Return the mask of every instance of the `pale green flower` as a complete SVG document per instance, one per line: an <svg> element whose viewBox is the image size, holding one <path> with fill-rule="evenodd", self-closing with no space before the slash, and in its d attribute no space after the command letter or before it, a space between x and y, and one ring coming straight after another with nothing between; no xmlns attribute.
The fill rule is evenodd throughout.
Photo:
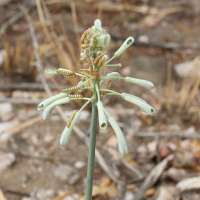
<svg viewBox="0 0 200 200"><path fill-rule="evenodd" d="M126 155L128 153L128 149L126 141L122 132L119 126L114 117L109 117L108 120L110 124L114 130L116 134L118 142L119 152L120 150L121 154Z"/></svg>
<svg viewBox="0 0 200 200"><path fill-rule="evenodd" d="M107 128L107 120L105 114L108 116L108 120L110 124L115 131L118 142L119 151L124 155L128 153L128 149L126 141L122 131L116 121L105 109L101 100L102 96L113 95L118 95L122 97L125 101L132 103L136 105L143 111L149 114L155 114L155 109L151 106L144 100L131 94L123 93L121 94L111 90L112 80L124 80L129 83L133 83L148 89L151 89L155 86L151 82L134 78L128 77L122 77L118 72L114 72L108 73L105 77L101 72L101 68L112 67L122 67L121 63L117 64L109 64L113 59L121 55L126 49L132 45L134 41L134 37L128 37L122 45L114 54L112 58L108 59L107 52L110 46L111 39L109 34L102 27L101 20L95 20L94 25L83 33L80 41L83 48L82 52L79 59L84 60L88 63L89 67L88 69L82 69L80 73L75 73L70 70L61 68L53 70L49 69L45 71L49 74L61 74L67 78L71 78L80 77L81 79L78 84L78 85L70 88L64 89L62 93L49 98L45 100L38 105L38 110L43 110L43 119L49 119L54 108L58 105L68 103L73 100L81 99L87 101L80 109L79 111L74 111L71 116L68 123L61 136L60 141L60 145L65 145L68 143L73 127L80 117L82 110L91 102L95 102L98 110L99 126L102 130ZM93 94L91 97L84 97L80 94L73 94L73 92L82 92L86 89L92 90ZM106 79L111 81L107 89L102 89L101 86ZM126 87L123 89L126 90Z"/></svg>
<svg viewBox="0 0 200 200"><path fill-rule="evenodd" d="M51 115L54 108L59 105L69 103L71 99L68 97L66 97L55 101L49 105L44 109L43 114L42 116L44 120L45 120L49 119Z"/></svg>
<svg viewBox="0 0 200 200"><path fill-rule="evenodd" d="M68 127L66 126L61 135L60 142L61 145L66 145L68 142L70 138L73 127L80 117L81 116L81 112L76 112L76 113L72 122L71 123L70 127Z"/></svg>
<svg viewBox="0 0 200 200"><path fill-rule="evenodd" d="M107 127L107 122L104 112L103 107L104 109L103 104L100 100L99 102L97 102L98 113L99 119L99 127L102 129L106 129Z"/></svg>
<svg viewBox="0 0 200 200"><path fill-rule="evenodd" d="M138 79L133 78L129 77L125 77L125 81L128 82L136 84L148 89L153 89L154 87L153 83L152 83L149 81Z"/></svg>

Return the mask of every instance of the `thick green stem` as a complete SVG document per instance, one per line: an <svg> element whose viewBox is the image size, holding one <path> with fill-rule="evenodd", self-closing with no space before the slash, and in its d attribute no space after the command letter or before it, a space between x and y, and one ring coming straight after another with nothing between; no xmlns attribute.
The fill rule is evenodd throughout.
<svg viewBox="0 0 200 200"><path fill-rule="evenodd" d="M92 196L93 182L94 169L95 151L96 142L97 126L97 120L98 112L96 104L96 101L93 101L92 104L92 115L91 119L90 136L89 153L88 157L87 174L86 192L85 196L85 200L92 200Z"/></svg>

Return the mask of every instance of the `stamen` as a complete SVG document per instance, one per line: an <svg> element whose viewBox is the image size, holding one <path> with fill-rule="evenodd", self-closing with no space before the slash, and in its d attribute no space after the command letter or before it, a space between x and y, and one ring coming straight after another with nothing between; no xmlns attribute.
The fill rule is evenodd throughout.
<svg viewBox="0 0 200 200"><path fill-rule="evenodd" d="M82 35L80 41L83 45L84 42L84 38L85 39L87 35L87 31L85 31Z"/></svg>
<svg viewBox="0 0 200 200"><path fill-rule="evenodd" d="M68 97L71 98L77 98L78 99L79 98L80 99L84 97L81 95L70 95L69 93Z"/></svg>
<svg viewBox="0 0 200 200"><path fill-rule="evenodd" d="M63 93L75 91L85 87L84 85L78 85L80 86L76 86L69 88L65 89L62 91Z"/></svg>
<svg viewBox="0 0 200 200"><path fill-rule="evenodd" d="M78 110L74 110L70 117L68 122L67 125L68 129L70 127L71 123L74 118L77 111Z"/></svg>
<svg viewBox="0 0 200 200"><path fill-rule="evenodd" d="M107 91L100 91L100 95L106 95L107 93ZM110 82L109 87L108 85L107 90L110 90L112 86L113 82Z"/></svg>
<svg viewBox="0 0 200 200"><path fill-rule="evenodd" d="M100 58L101 58L108 53L107 52L106 50L105 52L101 54L94 60L94 64L96 64Z"/></svg>
<svg viewBox="0 0 200 200"><path fill-rule="evenodd" d="M80 73L86 77L88 78L92 78L93 76L85 72L81 71Z"/></svg>

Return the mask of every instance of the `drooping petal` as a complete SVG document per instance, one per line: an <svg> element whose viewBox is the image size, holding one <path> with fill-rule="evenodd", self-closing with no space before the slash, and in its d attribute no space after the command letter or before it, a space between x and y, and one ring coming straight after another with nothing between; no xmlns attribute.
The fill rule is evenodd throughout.
<svg viewBox="0 0 200 200"><path fill-rule="evenodd" d="M100 100L97 104L98 111L99 121L99 125L101 129L106 129L107 127L107 122L104 112L103 105L101 101Z"/></svg>
<svg viewBox="0 0 200 200"><path fill-rule="evenodd" d="M146 101L136 96L126 93L122 93L123 96L129 95L131 97L144 102L147 103Z"/></svg>
<svg viewBox="0 0 200 200"><path fill-rule="evenodd" d="M44 108L45 108L50 104L55 101L62 98L67 97L68 93L61 93L59 94L58 94L47 99L43 101L38 105L37 109L40 111L44 110Z"/></svg>
<svg viewBox="0 0 200 200"><path fill-rule="evenodd" d="M138 106L142 111L147 113L151 115L155 114L156 112L154 108L145 102L140 100L136 98L134 98L129 95L124 95L126 96L122 96L125 100Z"/></svg>
<svg viewBox="0 0 200 200"><path fill-rule="evenodd" d="M60 145L66 145L68 142L70 138L73 127L77 121L80 117L81 116L81 112L78 111L74 117L71 123L70 127L68 127L66 126L62 133L60 140Z"/></svg>
<svg viewBox="0 0 200 200"><path fill-rule="evenodd" d="M114 117L109 117L108 121L109 121L110 124L114 130L116 134L118 142L118 146L119 150L121 153L121 154L126 155L128 153L128 149L126 141L124 136L119 126Z"/></svg>
<svg viewBox="0 0 200 200"><path fill-rule="evenodd" d="M128 82L136 84L148 89L150 89L154 88L154 86L152 82L146 80L131 78L133 77L125 77L125 81Z"/></svg>
<svg viewBox="0 0 200 200"><path fill-rule="evenodd" d="M45 120L49 119L51 115L53 110L57 105L69 103L70 102L70 98L68 97L64 97L66 98L63 98L53 102L53 103L47 106L44 110L42 116L44 120Z"/></svg>
<svg viewBox="0 0 200 200"><path fill-rule="evenodd" d="M132 37L128 37L130 38L127 38L119 49L115 52L114 57L117 57L121 55L129 46L133 44L134 40L134 38Z"/></svg>

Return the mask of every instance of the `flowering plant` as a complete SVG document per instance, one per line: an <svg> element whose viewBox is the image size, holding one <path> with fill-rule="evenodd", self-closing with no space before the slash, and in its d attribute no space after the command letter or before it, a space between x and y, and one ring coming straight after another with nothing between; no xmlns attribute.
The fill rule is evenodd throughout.
<svg viewBox="0 0 200 200"><path fill-rule="evenodd" d="M118 142L119 151L124 155L128 153L127 143L121 130L115 119L107 112L103 105L101 101L101 97L108 95L117 95L121 96L124 100L134 104L138 106L141 110L149 114L155 114L154 108L147 103L147 102L140 98L130 94L124 93L121 94L111 90L112 85L112 81L110 83L107 89L102 89L101 84L106 80L117 80L123 79L127 82L136 84L148 89L152 89L154 86L151 82L144 80L137 79L129 77L122 77L118 72L114 72L108 73L105 77L100 73L101 69L107 67L117 66L121 67L121 64L116 64L112 65L108 63L115 58L119 57L127 48L133 44L135 38L131 37L127 38L119 49L115 52L113 57L110 59L108 59L107 52L110 46L110 35L103 29L101 25L101 21L97 19L92 27L85 31L82 36L80 41L82 46L82 51L80 55L81 59L86 61L89 65L89 69L81 69L80 73L76 73L66 69L60 68L56 70L45 70L49 74L61 74L68 78L73 78L77 76L81 76L81 80L78 85L70 88L64 89L61 93L51 97L45 100L38 105L38 110L43 110L43 119L46 120L50 118L52 111L57 105L69 103L72 100L81 99L87 101L79 111L75 110L72 114L67 125L62 134L60 140L60 145L65 145L68 143L73 127L80 117L81 116L81 112L85 107L88 103L92 102L93 106L94 114L92 114L91 131L91 135L96 134L95 119L97 119L97 114L98 112L99 125L100 129L107 129L107 121L105 114L108 116L108 120L110 124L114 130L116 134ZM80 94L70 94L76 91L82 92L86 89L91 89L93 93L92 98L84 97ZM93 145L93 150L91 146L91 151L94 151L96 136L90 144ZM87 195L87 188L86 191L86 199L91 199ZM99 110L95 112L95 108ZM87 167L89 168L89 162ZM93 155L94 158L94 152Z"/></svg>

